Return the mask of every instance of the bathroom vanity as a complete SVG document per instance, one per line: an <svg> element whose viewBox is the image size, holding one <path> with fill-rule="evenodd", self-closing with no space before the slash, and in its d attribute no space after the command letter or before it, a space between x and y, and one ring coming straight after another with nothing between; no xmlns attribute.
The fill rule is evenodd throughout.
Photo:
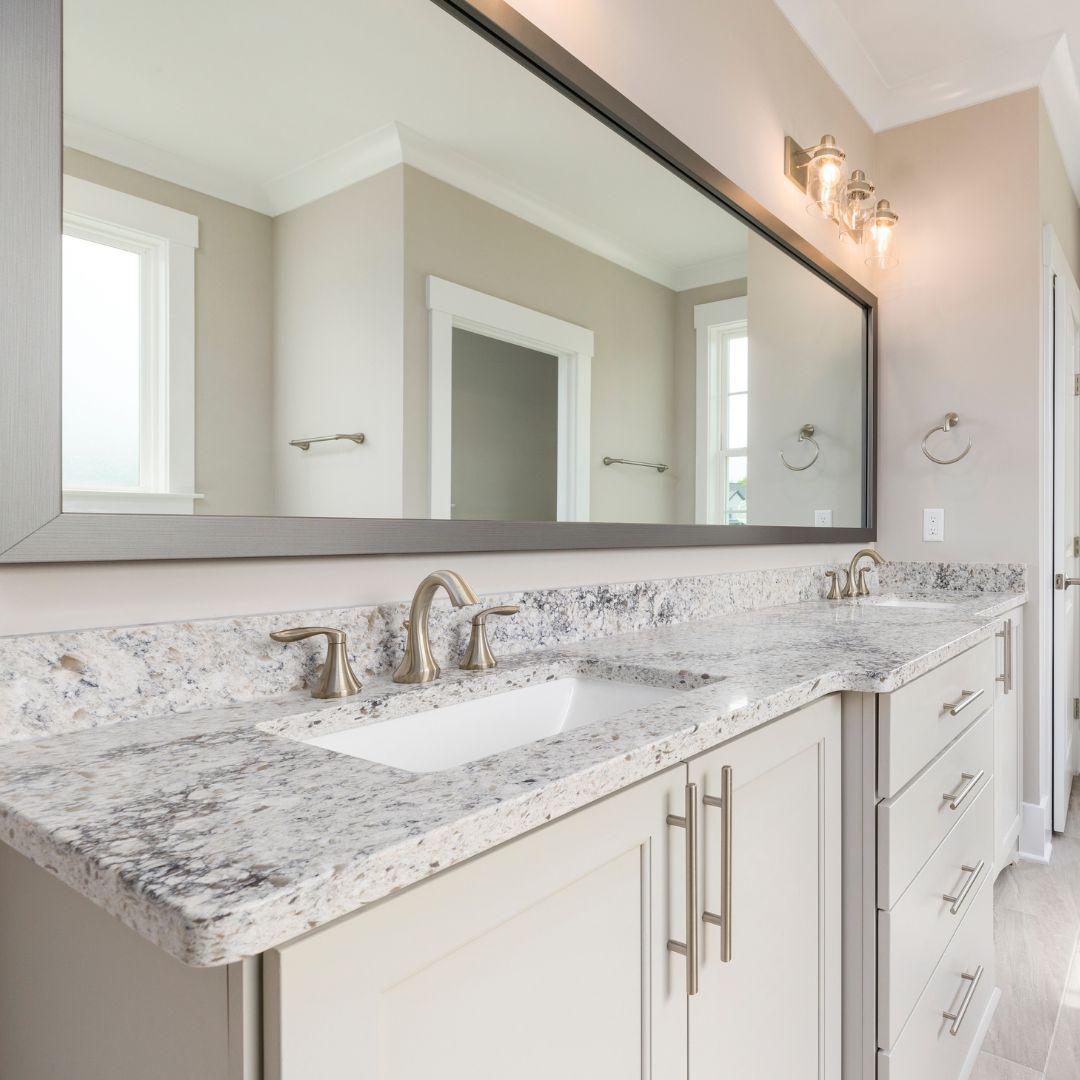
<svg viewBox="0 0 1080 1080"><path fill-rule="evenodd" d="M0 804L4 808L2 970L21 972L0 1053L3 1075L311 1080L349 1075L400 1077L665 1077L708 1075L718 1060L735 1076L958 1080L974 1056L996 1001L991 910L993 875L1014 854L1019 810L1018 635L1022 593L802 602L508 656L490 673L448 672L427 687L402 687L377 679L350 701L318 703L299 697L133 722L9 745L0 766ZM453 733L458 709L504 701L507 726L544 692L572 681L611 688L614 712L591 723L587 712L610 700L603 691L562 731L486 754L484 733L461 760L379 764L387 744L339 742L351 734L415 723L434 707Z"/></svg>

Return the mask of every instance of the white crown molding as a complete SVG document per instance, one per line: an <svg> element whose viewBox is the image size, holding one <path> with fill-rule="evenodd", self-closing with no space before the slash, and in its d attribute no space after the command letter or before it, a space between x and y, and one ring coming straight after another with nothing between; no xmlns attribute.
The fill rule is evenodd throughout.
<svg viewBox="0 0 1080 1080"><path fill-rule="evenodd" d="M1064 31L1017 43L1012 49L965 64L939 69L915 79L889 85L879 72L855 30L834 0L773 0L799 36L875 133L1037 87L1041 89L1074 191L1080 200L1080 85Z"/></svg>
<svg viewBox="0 0 1080 1080"><path fill-rule="evenodd" d="M214 166L195 161L66 114L63 119L63 138L65 146L264 214L272 214L272 207L262 187Z"/></svg>
<svg viewBox="0 0 1080 1080"><path fill-rule="evenodd" d="M72 117L65 117L65 145L162 179L276 217L403 163L410 165L622 267L675 291L745 276L745 255L718 259L688 267L677 267L634 251L451 150L401 124L390 123L260 185ZM725 277L706 276L713 271Z"/></svg>

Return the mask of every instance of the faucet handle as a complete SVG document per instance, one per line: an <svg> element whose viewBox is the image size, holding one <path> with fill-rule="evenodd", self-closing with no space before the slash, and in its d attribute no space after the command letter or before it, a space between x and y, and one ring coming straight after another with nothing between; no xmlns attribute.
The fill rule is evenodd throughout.
<svg viewBox="0 0 1080 1080"><path fill-rule="evenodd" d="M318 680L311 690L311 697L322 699L333 699L353 696L362 689L362 685L353 672L345 649L346 634L338 628L318 627L299 627L272 632L269 636L275 641L287 643L322 635L327 638L327 654Z"/></svg>
<svg viewBox="0 0 1080 1080"><path fill-rule="evenodd" d="M517 605L501 605L485 609L475 615L471 621L472 630L466 656L460 664L461 670L487 670L497 666L497 661L492 652L487 638L486 625L488 616L495 615L502 616L516 614L521 608Z"/></svg>
<svg viewBox="0 0 1080 1080"><path fill-rule="evenodd" d="M858 596L870 596L870 591L868 580L868 575L870 572L870 567L863 567L858 571L856 594Z"/></svg>
<svg viewBox="0 0 1080 1080"><path fill-rule="evenodd" d="M839 580L839 574L843 571L833 570L827 570L824 575L828 578L832 580L827 594L826 599L831 600L840 600L842 596L841 586Z"/></svg>

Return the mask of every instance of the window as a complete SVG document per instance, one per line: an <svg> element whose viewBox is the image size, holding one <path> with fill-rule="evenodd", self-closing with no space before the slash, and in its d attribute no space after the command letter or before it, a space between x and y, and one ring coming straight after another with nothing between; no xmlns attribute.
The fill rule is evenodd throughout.
<svg viewBox="0 0 1080 1080"><path fill-rule="evenodd" d="M194 493L194 255L199 221L186 213L67 176L64 181L62 344L63 489L65 511L193 512Z"/></svg>
<svg viewBox="0 0 1080 1080"><path fill-rule="evenodd" d="M749 403L749 350L746 297L694 306L697 358L697 420L696 445L695 522L705 524L744 525L748 523Z"/></svg>

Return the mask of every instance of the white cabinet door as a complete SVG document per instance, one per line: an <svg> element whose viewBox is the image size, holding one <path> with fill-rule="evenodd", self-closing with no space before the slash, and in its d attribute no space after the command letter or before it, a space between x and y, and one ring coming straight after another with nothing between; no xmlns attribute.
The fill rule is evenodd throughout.
<svg viewBox="0 0 1080 1080"><path fill-rule="evenodd" d="M685 832L666 823L667 814L683 814L686 766L679 766L378 904L264 955L267 1080L433 1080L639 1080L678 1080L686 1073L686 961L667 950L667 941L684 933Z"/></svg>
<svg viewBox="0 0 1080 1080"><path fill-rule="evenodd" d="M725 1077L754 1080L840 1080L841 955L841 817L840 698L834 695L690 762L690 778L704 798L720 798L727 767L733 790L728 808L704 804L700 829L700 900L702 912L725 915L724 886L730 887L730 959L722 956L723 927L703 920L699 993L689 1000L689 1080ZM730 879L724 883L725 832L730 834Z"/></svg>
<svg viewBox="0 0 1080 1080"><path fill-rule="evenodd" d="M996 683L994 708L995 724L995 787L997 848L995 853L996 871L1000 870L1015 860L1021 821L1022 803L1023 728L1022 719L1022 610L1018 610L1002 622L996 641L999 679Z"/></svg>

